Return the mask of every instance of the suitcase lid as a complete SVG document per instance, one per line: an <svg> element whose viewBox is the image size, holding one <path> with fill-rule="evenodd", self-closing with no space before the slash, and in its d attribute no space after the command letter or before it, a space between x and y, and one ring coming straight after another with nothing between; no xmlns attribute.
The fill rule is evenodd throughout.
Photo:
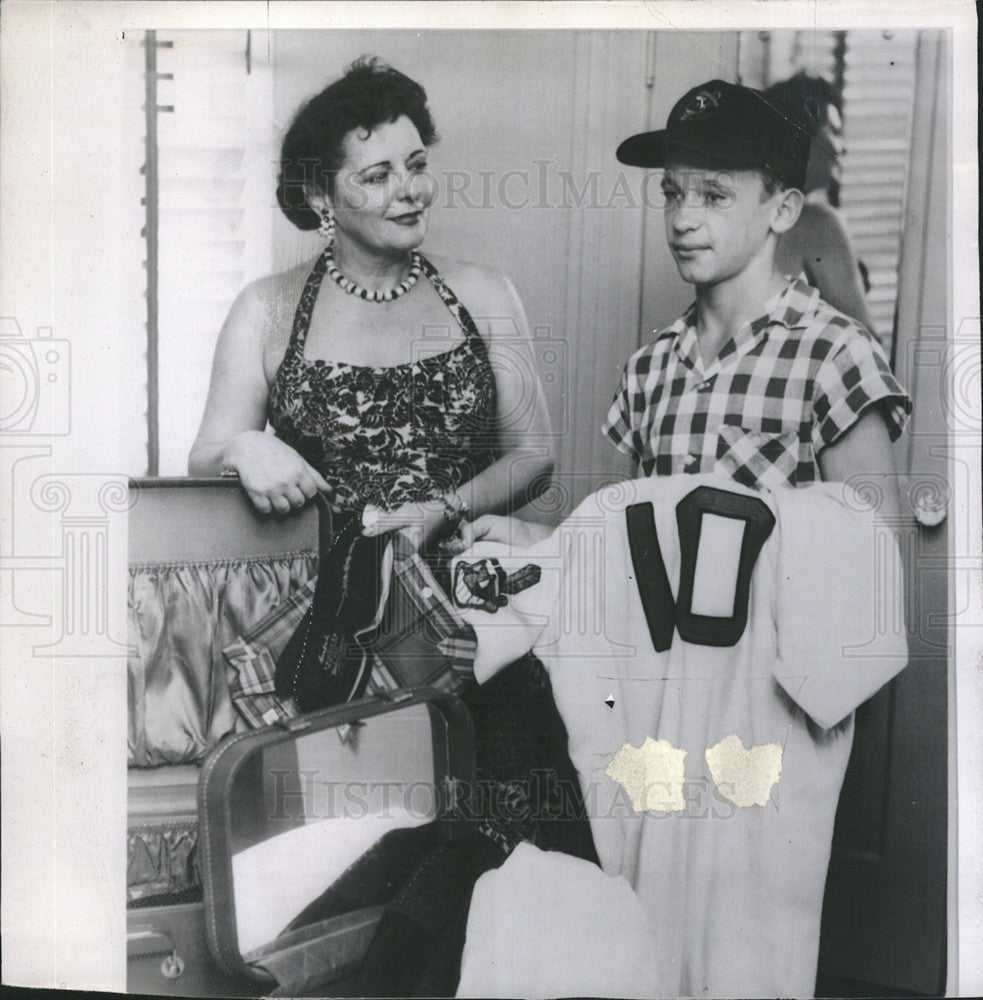
<svg viewBox="0 0 983 1000"><path fill-rule="evenodd" d="M289 722L228 737L211 751L204 763L199 784L200 857L205 899L208 944L221 968L257 980L276 979L285 986L276 964L315 941L326 982L359 961L386 900L341 894L361 901L340 912L333 896L330 916L318 918L319 897L330 887L350 885L352 866L388 834L387 845L401 838L449 837L463 817L463 798L474 774L474 738L470 714L460 699L434 689L422 688L354 702L304 715ZM315 918L288 930L288 925L313 903ZM310 957L293 964L310 974ZM347 870L348 882L337 881Z"/></svg>
<svg viewBox="0 0 983 1000"><path fill-rule="evenodd" d="M284 514L262 514L252 504L236 476L217 478L171 477L138 478L129 480L128 515L128 565L190 562L272 556L293 552L318 550L318 513L313 503Z"/></svg>

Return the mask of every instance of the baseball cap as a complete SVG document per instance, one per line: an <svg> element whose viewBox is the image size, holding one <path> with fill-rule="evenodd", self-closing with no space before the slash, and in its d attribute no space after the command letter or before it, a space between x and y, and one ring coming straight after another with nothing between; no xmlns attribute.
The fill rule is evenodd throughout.
<svg viewBox="0 0 983 1000"><path fill-rule="evenodd" d="M809 124L800 120L786 108L770 100L760 91L719 80L713 80L691 89L672 108L665 129L633 135L621 143L615 153L619 161L628 165L653 168L665 167L667 155L675 148L694 152L734 169L768 169L791 187L803 189L810 146Z"/></svg>

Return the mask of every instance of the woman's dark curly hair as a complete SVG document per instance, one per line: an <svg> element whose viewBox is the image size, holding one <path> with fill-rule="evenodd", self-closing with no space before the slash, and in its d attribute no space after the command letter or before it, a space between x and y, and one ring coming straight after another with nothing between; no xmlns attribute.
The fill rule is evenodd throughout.
<svg viewBox="0 0 983 1000"><path fill-rule="evenodd" d="M356 128L368 131L406 115L417 129L425 146L431 146L438 138L423 87L376 58L362 57L349 66L344 75L302 106L295 116L283 139L277 188L277 201L285 216L301 230L316 230L321 220L308 203L306 193L311 189L330 195L333 191L334 178L344 159L342 144L345 137Z"/></svg>
<svg viewBox="0 0 983 1000"><path fill-rule="evenodd" d="M801 122L813 138L828 121L828 107L834 106L842 118L843 112L842 96L828 80L822 77L812 77L801 71L794 76L772 85L765 91L765 95L775 103L787 110L790 116Z"/></svg>
<svg viewBox="0 0 983 1000"><path fill-rule="evenodd" d="M771 86L765 92L766 97L785 110L789 117L801 124L808 132L812 141L812 147L806 177L806 191L825 188L830 204L835 208L839 207L840 187L838 178L832 175L824 164L831 158L835 159L836 155L822 135L822 130L830 121L829 108L834 107L842 120L844 110L842 94L826 78L809 76L803 71L794 76Z"/></svg>

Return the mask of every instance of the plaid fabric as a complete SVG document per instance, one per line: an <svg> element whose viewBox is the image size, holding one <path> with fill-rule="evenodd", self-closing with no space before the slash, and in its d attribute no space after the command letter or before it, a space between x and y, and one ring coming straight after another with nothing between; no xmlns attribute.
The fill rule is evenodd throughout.
<svg viewBox="0 0 983 1000"><path fill-rule="evenodd" d="M841 436L870 405L881 404L892 441L899 436L911 409L911 401L892 373L881 346L868 331L821 300L802 275L768 303L765 313L724 345L717 358L705 366L700 357L695 326L695 306L629 359L603 429L618 448L636 460L643 476L717 472L749 487L771 489L819 481L818 453Z"/></svg>
<svg viewBox="0 0 983 1000"><path fill-rule="evenodd" d="M389 598L380 633L370 644L376 659L367 690L371 695L406 687L429 686L452 693L459 693L468 681L474 680L474 661L477 644L473 629L463 621L424 561L415 553L408 553L395 558Z"/></svg>
<svg viewBox="0 0 983 1000"><path fill-rule="evenodd" d="M239 637L222 651L233 670L229 685L233 703L250 728L258 728L294 718L302 714L292 698L282 699L275 695L276 661L293 634L299 626L313 598L316 579L312 578L301 588L288 596L278 604L245 635Z"/></svg>
<svg viewBox="0 0 983 1000"><path fill-rule="evenodd" d="M425 563L414 551L396 551L385 615L377 637L368 645L373 667L364 694L371 695L424 685L456 693L472 678L476 642L473 630L460 618ZM274 694L277 659L300 624L312 600L316 582L313 578L303 588L288 596L251 629L224 649L224 655L234 671L229 683L233 702L249 727L257 728L297 717L301 712L291 697L283 700ZM325 645L343 641L337 634L328 633Z"/></svg>

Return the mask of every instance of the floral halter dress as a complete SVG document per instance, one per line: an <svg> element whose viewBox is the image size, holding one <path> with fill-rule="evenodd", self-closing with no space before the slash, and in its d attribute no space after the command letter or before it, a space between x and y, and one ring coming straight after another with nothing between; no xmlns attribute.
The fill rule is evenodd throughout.
<svg viewBox="0 0 983 1000"><path fill-rule="evenodd" d="M432 498L473 478L494 460L497 446L495 381L485 345L470 315L427 259L421 258L423 271L463 331L465 340L446 352L411 363L381 368L304 358L304 347L317 292L327 267L323 255L314 265L298 304L289 345L271 386L268 419L278 436L297 450L333 486L335 506L352 511L367 503L386 508ZM478 831L501 848L496 863L522 839L598 863L576 774L566 750L567 734L554 703L546 670L533 655L528 655L510 665L485 684L468 687L462 696L474 719L477 799L472 805L481 820ZM372 988L363 995L381 995Z"/></svg>
<svg viewBox="0 0 983 1000"><path fill-rule="evenodd" d="M463 331L465 340L446 352L387 368L305 358L304 349L315 301L326 270L326 256L320 256L309 275L295 313L290 342L271 387L267 417L277 436L296 449L332 485L334 505L354 511L368 503L387 509L436 497L471 479L494 460L497 445L495 381L485 345L471 316L427 259L421 257L423 272Z"/></svg>

